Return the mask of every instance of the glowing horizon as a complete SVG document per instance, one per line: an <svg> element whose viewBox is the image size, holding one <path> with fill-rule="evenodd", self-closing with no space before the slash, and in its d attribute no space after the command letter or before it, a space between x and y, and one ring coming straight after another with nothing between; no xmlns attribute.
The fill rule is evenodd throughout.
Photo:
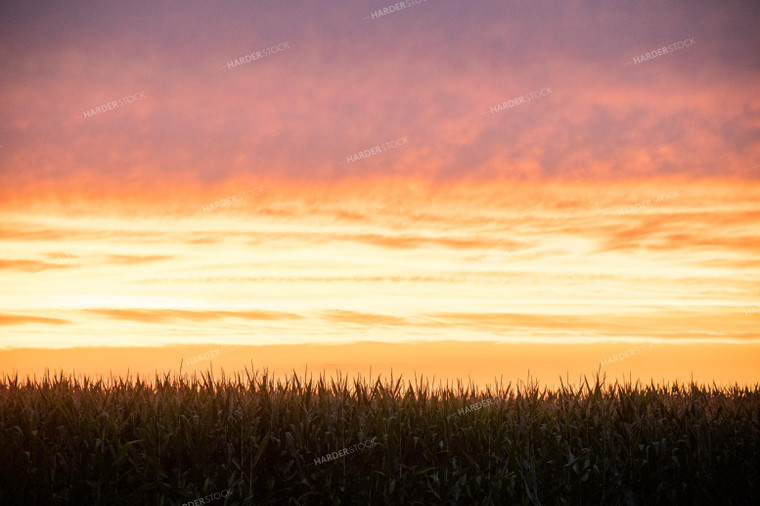
<svg viewBox="0 0 760 506"><path fill-rule="evenodd" d="M240 344L244 345L455 342L560 345L657 344L751 346L760 343L760 233L760 107L757 22L760 8L738 2L648 7L536 2L520 7L490 0L474 5L445 0L420 2L399 10L365 0L346 6L321 3L299 6L270 1L217 7L191 0L179 10L165 4L103 5L87 0L70 7L42 7L36 2L0 7L0 65L3 69L0 138L0 351Z"/></svg>
<svg viewBox="0 0 760 506"><path fill-rule="evenodd" d="M752 227L758 212L760 187L746 182L672 180L659 182L606 184L603 196L578 183L402 184L392 181L315 188L312 193L288 191L287 185L243 185L224 202L212 196L150 204L123 198L98 205L99 213L78 214L79 202L26 213L16 205L1 233L8 248L2 265L8 285L0 297L3 347L142 346L206 342L260 344L323 342L453 340L512 342L686 341L735 343L759 340L751 308L756 305L757 268L752 261L760 246ZM720 227L707 223L705 209Z"/></svg>

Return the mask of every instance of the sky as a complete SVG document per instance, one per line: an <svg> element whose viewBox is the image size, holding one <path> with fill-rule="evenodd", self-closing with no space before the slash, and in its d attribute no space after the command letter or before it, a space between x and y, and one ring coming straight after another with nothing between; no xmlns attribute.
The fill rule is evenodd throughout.
<svg viewBox="0 0 760 506"><path fill-rule="evenodd" d="M0 372L25 370L12 350L25 350L31 357L45 350L198 346L348 345L355 343L491 343L519 346L604 347L605 352L582 352L596 364L609 352L647 344L742 351L760 361L760 115L760 4L752 2L592 2L411 0L400 3L324 1L303 4L287 1L227 2L22 2L0 5L0 350ZM734 359L725 357L713 377L736 368ZM541 367L534 353L520 365ZM559 368L578 366L578 352ZM751 363L741 373L742 381L753 378ZM370 357L355 360L352 366L372 365ZM469 358L461 371L476 369Z"/></svg>

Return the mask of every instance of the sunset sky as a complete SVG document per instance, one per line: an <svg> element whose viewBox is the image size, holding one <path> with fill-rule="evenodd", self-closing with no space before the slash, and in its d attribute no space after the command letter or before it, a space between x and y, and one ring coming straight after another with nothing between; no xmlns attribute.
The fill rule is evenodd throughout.
<svg viewBox="0 0 760 506"><path fill-rule="evenodd" d="M400 11L390 2L342 2L19 2L0 5L0 374L38 372L41 367L73 368L73 362L40 363L44 350L198 346L201 351L224 345L411 343L477 342L492 361L490 342L518 347L527 358L503 373L518 376L545 366L529 346L576 350L547 372L593 369L604 357L645 343L670 346L667 358L655 351L616 365L621 373L648 362L645 375L668 378L675 357L705 349L701 379L760 381L760 4L754 2L536 2L409 0ZM449 375L475 375L479 358L468 355ZM358 369L374 365L372 354L354 357L350 363L315 361ZM100 356L77 370L122 370ZM309 348L291 347L296 370L309 363ZM184 356L176 350L154 368L175 367ZM252 357L232 350L226 354L247 363ZM430 354L427 365L434 372L439 359Z"/></svg>

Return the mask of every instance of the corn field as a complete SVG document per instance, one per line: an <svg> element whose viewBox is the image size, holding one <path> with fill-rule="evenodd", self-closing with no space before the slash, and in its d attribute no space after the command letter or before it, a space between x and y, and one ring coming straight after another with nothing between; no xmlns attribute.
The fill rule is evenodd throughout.
<svg viewBox="0 0 760 506"><path fill-rule="evenodd" d="M54 375L35 380L6 376L0 383L0 501L1 505L142 505L375 504L379 505L472 504L550 505L760 504L760 387L607 383L603 376L585 380L580 387L563 385L553 391L531 382L476 388L474 384L432 385L425 380L293 376L277 381L264 370L217 378L209 372L194 376L97 379Z"/></svg>

